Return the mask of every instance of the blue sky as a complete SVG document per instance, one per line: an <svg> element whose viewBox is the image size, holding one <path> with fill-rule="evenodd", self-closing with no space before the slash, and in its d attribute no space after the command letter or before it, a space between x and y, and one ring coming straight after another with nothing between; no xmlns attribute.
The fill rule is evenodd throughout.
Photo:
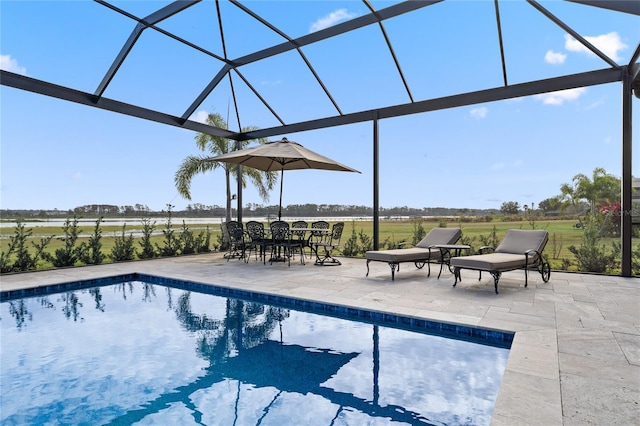
<svg viewBox="0 0 640 426"><path fill-rule="evenodd" d="M559 194L559 187L578 173L590 174L596 166L621 176L621 83L616 83L568 91L380 120L380 206L498 208L507 200L529 205ZM159 211L170 203L180 210L190 203L225 205L224 175L218 171L194 178L191 201L178 196L172 178L185 156L199 154L191 131L0 86L1 189L0 208L69 209L86 204L146 205ZM0 1L0 64L3 69L93 93L134 27L133 21L90 1ZM493 1L447 1L383 22L415 102L503 85ZM106 97L180 116L220 68L220 62L146 29L105 93ZM340 37L303 47L304 53L344 113L410 102L378 26L372 25ZM283 204L372 204L372 126L369 122L282 136L359 170L361 174L309 170L285 172ZM509 84L607 68L607 62L588 52L568 34L524 1L499 2ZM239 69L286 124L338 113L294 50ZM640 17L559 1L539 2L619 64L627 64L640 40ZM242 3L294 38L369 12L362 2L348 1L250 1ZM282 38L224 0L221 5L228 58L235 58L283 42ZM161 23L161 27L222 56L214 2L205 1ZM279 125L278 118L234 75L241 125L267 128ZM200 106L191 119L200 121L208 111L228 115L231 93L227 78ZM115 1L116 6L142 17L166 5L167 1ZM278 204L278 190L265 203L250 186L243 194L244 204ZM640 128L640 104L633 98L635 139ZM633 176L640 176L640 151L634 142ZM230 128L237 130L236 113L230 110ZM396 2L372 2L378 10Z"/></svg>

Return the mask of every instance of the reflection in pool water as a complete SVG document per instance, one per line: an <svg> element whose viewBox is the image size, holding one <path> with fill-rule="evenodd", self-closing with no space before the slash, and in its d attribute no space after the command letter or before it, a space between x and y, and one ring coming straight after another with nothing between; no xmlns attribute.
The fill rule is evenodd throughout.
<svg viewBox="0 0 640 426"><path fill-rule="evenodd" d="M136 281L1 302L2 343L0 388L2 395L0 424L204 424L211 425L448 424L489 424L508 354L507 349L294 310Z"/></svg>

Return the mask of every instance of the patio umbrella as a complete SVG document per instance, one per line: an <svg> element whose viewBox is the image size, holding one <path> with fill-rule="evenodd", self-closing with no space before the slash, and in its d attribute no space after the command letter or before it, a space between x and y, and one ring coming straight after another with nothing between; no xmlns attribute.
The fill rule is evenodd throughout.
<svg viewBox="0 0 640 426"><path fill-rule="evenodd" d="M278 219L281 219L283 180L284 170L316 169L353 172L360 173L359 171L342 164L308 149L298 143L284 138L280 141L268 142L260 146L234 151L211 158L210 161L216 161L236 164L264 171L281 171L280 197Z"/></svg>

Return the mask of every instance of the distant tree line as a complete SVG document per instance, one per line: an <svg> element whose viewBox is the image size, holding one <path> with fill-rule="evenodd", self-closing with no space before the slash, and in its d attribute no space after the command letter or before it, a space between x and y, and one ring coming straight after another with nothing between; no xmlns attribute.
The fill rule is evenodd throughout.
<svg viewBox="0 0 640 426"><path fill-rule="evenodd" d="M569 216L583 215L588 211L593 218L599 213L619 216L621 183L620 179L608 173L602 168L595 168L590 176L583 174L575 175L570 183L561 184L559 195L540 201L536 210L532 202L530 207L511 200L503 202L499 209L485 209L430 207L417 208L405 206L381 207L379 211L380 217L407 216L411 217L426 216L494 216L500 214L504 216L538 214L548 216L571 215ZM153 211L146 204L125 205L121 206L106 204L86 204L67 211L57 210L0 210L1 215L7 217L49 217L74 215L86 217L116 216L131 217L161 217L166 215L167 210ZM352 217L373 216L373 207L360 205L324 204L307 203L283 206L282 215L292 217L316 217L337 216ZM237 218L237 209L228 210L228 206L208 205L194 203L187 205L185 210L173 210L174 217L229 217L228 212ZM243 209L243 216L264 217L271 217L278 214L278 205L265 205L249 202ZM185 180L190 181L191 174L186 175Z"/></svg>
<svg viewBox="0 0 640 426"><path fill-rule="evenodd" d="M5 217L50 217L75 215L85 217L115 216L130 217L159 217L167 215L167 210L154 211L142 204L120 206L105 204L88 204L68 210L52 210L4 209L0 210L0 214ZM319 217L334 216L357 217L373 215L373 207L361 205L322 204L308 203L283 206L282 211L283 216L300 217ZM499 211L495 209L484 209L429 207L417 208L405 206L387 208L381 207L379 211L381 217L398 216L479 216L496 215ZM194 203L187 205L185 209L172 211L173 217L225 217L226 210L224 206ZM278 205L265 205L250 203L243 208L243 216L266 217L277 215L278 211ZM237 209L232 209L233 216L237 216Z"/></svg>

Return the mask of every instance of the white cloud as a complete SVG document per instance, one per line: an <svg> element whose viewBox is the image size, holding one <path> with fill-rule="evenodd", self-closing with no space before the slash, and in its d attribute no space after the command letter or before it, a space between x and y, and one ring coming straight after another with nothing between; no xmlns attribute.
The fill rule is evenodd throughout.
<svg viewBox="0 0 640 426"><path fill-rule="evenodd" d="M603 100L602 98L593 102L587 106L586 105L585 110L590 110L598 107L605 104L604 98Z"/></svg>
<svg viewBox="0 0 640 426"><path fill-rule="evenodd" d="M501 162L502 163L497 163L493 164L490 168L492 170L499 170L504 168L505 167L505 163Z"/></svg>
<svg viewBox="0 0 640 426"><path fill-rule="evenodd" d="M550 64L563 64L565 61L567 56L566 54L550 50L546 52L545 57L545 62L549 63Z"/></svg>
<svg viewBox="0 0 640 426"><path fill-rule="evenodd" d="M309 33L321 30L336 24L337 23L351 19L359 15L355 14L357 13L348 12L347 9L342 8L330 13L330 14L320 18L310 26Z"/></svg>
<svg viewBox="0 0 640 426"><path fill-rule="evenodd" d="M617 54L628 47L621 40L617 32L609 33L591 37L586 35L584 38L586 40L616 62L622 58ZM595 55L581 43L568 34L565 34L565 48L570 51L585 53L591 55Z"/></svg>
<svg viewBox="0 0 640 426"><path fill-rule="evenodd" d="M208 116L208 112L201 110L195 113L191 116L191 120L205 124Z"/></svg>
<svg viewBox="0 0 640 426"><path fill-rule="evenodd" d="M570 89L548 93L534 95L534 98L540 100L543 104L550 105L561 105L565 102L573 101L577 99L586 92L586 88L573 88L575 89Z"/></svg>
<svg viewBox="0 0 640 426"><path fill-rule="evenodd" d="M19 65L17 60L12 58L10 55L0 55L0 69L11 72L23 75L27 75L26 68Z"/></svg>
<svg viewBox="0 0 640 426"><path fill-rule="evenodd" d="M470 110L470 114L472 118L478 119L482 119L486 117L488 113L488 108L484 107L479 107L481 108L474 108Z"/></svg>

